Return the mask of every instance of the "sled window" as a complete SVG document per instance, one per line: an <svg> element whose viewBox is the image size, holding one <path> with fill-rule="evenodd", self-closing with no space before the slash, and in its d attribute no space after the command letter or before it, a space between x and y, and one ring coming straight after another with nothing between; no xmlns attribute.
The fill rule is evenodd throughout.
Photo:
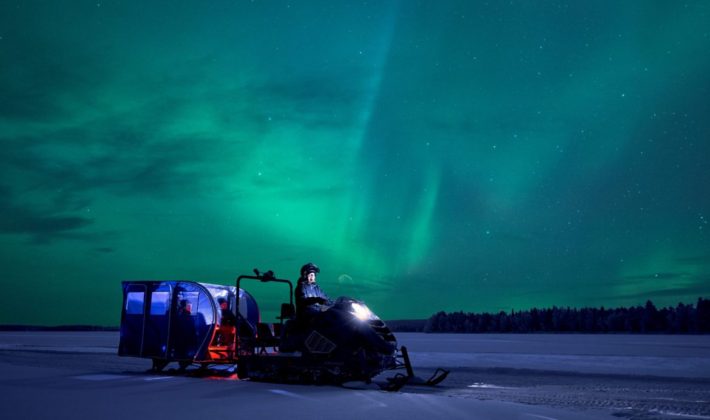
<svg viewBox="0 0 710 420"><path fill-rule="evenodd" d="M144 300L144 292L128 292L126 299L126 314L133 315L143 314Z"/></svg>
<svg viewBox="0 0 710 420"><path fill-rule="evenodd" d="M180 291L177 297L179 307L181 302L185 302L186 314L192 315L192 316L196 315L199 309L199 292L192 292Z"/></svg>
<svg viewBox="0 0 710 420"><path fill-rule="evenodd" d="M151 304L150 315L165 315L168 310L169 306L169 300L170 292L154 291L156 292L152 292L151 300Z"/></svg>

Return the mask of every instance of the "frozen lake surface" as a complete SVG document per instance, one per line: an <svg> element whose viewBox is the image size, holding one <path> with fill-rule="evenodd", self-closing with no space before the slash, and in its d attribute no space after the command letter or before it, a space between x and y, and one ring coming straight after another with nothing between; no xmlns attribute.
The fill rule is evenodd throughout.
<svg viewBox="0 0 710 420"><path fill-rule="evenodd" d="M351 389L329 386L288 385L240 381L234 376L195 377L188 375L146 373L150 360L116 357L118 332L0 332L0 417L4 419L37 418L188 418L237 418L246 415L261 418L311 419L316 418L360 419L619 419L710 419L710 336L560 335L477 334L471 335L398 333L398 341L409 348L416 374L426 378L437 366L453 370L447 380L436 388L406 387L398 393L388 393L371 388Z"/></svg>

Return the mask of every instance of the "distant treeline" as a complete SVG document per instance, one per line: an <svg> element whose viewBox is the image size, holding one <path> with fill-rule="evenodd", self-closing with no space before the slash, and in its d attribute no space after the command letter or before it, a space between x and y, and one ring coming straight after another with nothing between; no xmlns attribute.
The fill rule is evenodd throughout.
<svg viewBox="0 0 710 420"><path fill-rule="evenodd" d="M20 325L19 325L0 325L0 331L119 331L118 327L95 326L89 325L73 325L51 326Z"/></svg>
<svg viewBox="0 0 710 420"><path fill-rule="evenodd" d="M506 333L570 332L591 333L675 333L697 334L710 333L710 300L699 298L696 305L679 303L676 307L657 309L650 300L643 306L617 308L613 309L597 308L569 308L533 309L521 311L501 312L494 314L489 313L439 312L433 315L425 322L420 331L426 332L479 333ZM411 327L415 324L404 324Z"/></svg>
<svg viewBox="0 0 710 420"><path fill-rule="evenodd" d="M426 325L428 321L427 319L413 319L409 320L390 320L384 321L390 329L395 332L423 332Z"/></svg>

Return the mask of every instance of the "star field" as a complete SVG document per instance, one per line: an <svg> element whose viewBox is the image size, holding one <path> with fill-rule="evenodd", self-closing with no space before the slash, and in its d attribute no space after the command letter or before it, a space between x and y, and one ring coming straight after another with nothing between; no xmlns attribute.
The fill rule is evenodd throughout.
<svg viewBox="0 0 710 420"><path fill-rule="evenodd" d="M570 2L398 1L372 2L198 1L66 1L46 2L31 0L0 3L0 263L5 296L0 323L117 325L120 313L121 279L184 279L225 284L256 267L295 280L301 265L311 260L321 267L320 283L330 296L346 295L361 298L384 319L427 317L438 310L494 311L552 306L602 306L642 305L650 298L658 307L710 296L710 206L708 158L710 154L710 2ZM280 294L259 290L263 306L283 300Z"/></svg>

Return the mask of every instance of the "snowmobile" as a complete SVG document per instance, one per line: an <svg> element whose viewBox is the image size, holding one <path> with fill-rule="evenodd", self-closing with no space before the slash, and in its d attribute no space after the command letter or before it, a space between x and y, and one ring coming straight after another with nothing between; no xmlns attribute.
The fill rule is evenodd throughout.
<svg viewBox="0 0 710 420"><path fill-rule="evenodd" d="M240 378L269 381L307 383L328 383L341 384L353 381L369 382L380 373L402 368L406 369L406 374L397 373L381 385L385 390L396 390L406 384L436 385L445 379L449 372L438 368L432 377L425 381L414 375L406 347L402 346L398 348L396 338L386 324L361 301L347 297L340 297L331 305L324 306L322 312L306 320L294 316L293 295L293 285L289 280L276 278L272 271L261 274L256 268L253 275L242 275L238 277L236 286L239 291L242 280L283 283L289 286L289 303L282 304L278 324L257 323L255 335L238 334L236 346L238 374Z"/></svg>
<svg viewBox="0 0 710 420"><path fill-rule="evenodd" d="M361 301L347 297L340 297L318 314L306 320L296 317L293 301L293 285L290 280L277 278L271 271L262 273L255 269L253 275L242 275L237 278L236 287L189 282L123 282L124 302L122 316L119 355L152 358L154 371L160 371L170 362L177 361L181 370L195 363L204 369L215 364L235 364L239 379L291 383L342 384L354 381L369 383L383 372L395 371L394 375L377 384L385 390L396 390L407 384L437 385L450 373L440 368L426 381L414 375L406 347L398 347L395 336L383 321ZM275 323L262 323L254 297L240 287L244 280L254 280L264 283L279 283L289 286L288 302L281 304L280 315ZM404 369L406 374L396 372Z"/></svg>

